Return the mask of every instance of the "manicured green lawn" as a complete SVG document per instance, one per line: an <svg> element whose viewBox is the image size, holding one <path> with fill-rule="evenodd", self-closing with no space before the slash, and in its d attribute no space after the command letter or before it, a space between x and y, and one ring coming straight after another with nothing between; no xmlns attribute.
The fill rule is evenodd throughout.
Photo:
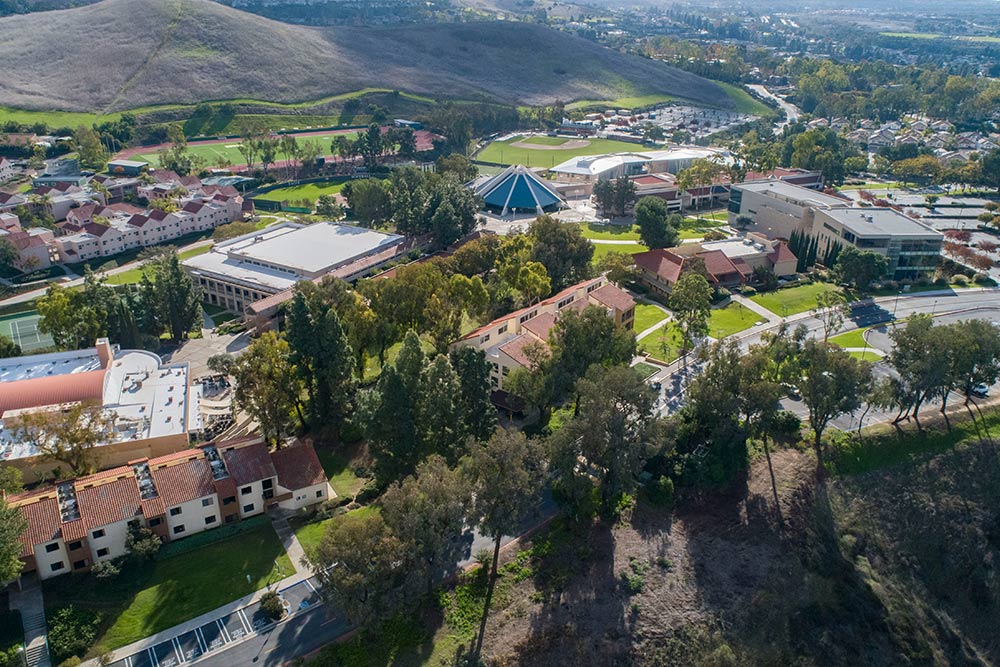
<svg viewBox="0 0 1000 667"><path fill-rule="evenodd" d="M43 586L46 608L56 608L71 605L102 614L103 620L98 640L90 653L97 655L149 636L235 600L293 573L294 569L272 527L266 525L222 541L165 560L144 565L126 565L118 577L103 582L90 575L70 575L47 580Z"/></svg>
<svg viewBox="0 0 1000 667"><path fill-rule="evenodd" d="M358 476L351 467L351 457L328 446L316 446L316 452L333 489L338 496L352 498L359 492L366 482L364 478Z"/></svg>
<svg viewBox="0 0 1000 667"><path fill-rule="evenodd" d="M632 152L644 150L640 144L604 139L586 139L588 145L579 148L561 149L540 148L534 149L510 145L522 141L524 137L516 137L505 141L495 141L485 148L476 156L477 160L508 165L513 164L520 164L530 167L552 167L577 156L622 152ZM531 137L530 141L537 144L536 137Z"/></svg>
<svg viewBox="0 0 1000 667"><path fill-rule="evenodd" d="M867 347L867 343L864 338L864 334L870 327L857 329L834 336L829 339L829 342L844 348L859 347Z"/></svg>
<svg viewBox="0 0 1000 667"><path fill-rule="evenodd" d="M650 304L642 303L638 303L635 308L635 316L633 330L638 334L670 316L663 308Z"/></svg>
<svg viewBox="0 0 1000 667"><path fill-rule="evenodd" d="M559 146L570 140L564 137L554 137L542 135L535 135L523 140L527 143L550 146Z"/></svg>
<svg viewBox="0 0 1000 667"><path fill-rule="evenodd" d="M307 554L313 550L319 545L328 526L339 522L364 522L380 510L371 506L366 506L321 521L304 524L296 528L295 533L300 543Z"/></svg>
<svg viewBox="0 0 1000 667"><path fill-rule="evenodd" d="M107 281L109 285L121 285L138 283L142 278L143 272L141 266L123 272L107 275ZM211 249L211 245L205 245L183 251L178 253L178 257L180 261L199 255L206 253Z"/></svg>
<svg viewBox="0 0 1000 667"><path fill-rule="evenodd" d="M641 252L645 252L649 248L639 243L615 244L608 244L594 243L595 251L592 261L597 262L605 255L612 252L620 252L629 254L633 254Z"/></svg>
<svg viewBox="0 0 1000 667"><path fill-rule="evenodd" d="M589 239L604 240L631 240L638 241L640 237L638 229L635 225L604 225L596 223L581 223L581 230L584 237Z"/></svg>
<svg viewBox="0 0 1000 667"><path fill-rule="evenodd" d="M178 259L181 261L206 253L212 248L210 244L184 250L178 253Z"/></svg>
<svg viewBox="0 0 1000 667"><path fill-rule="evenodd" d="M714 338L719 339L732 335L751 327L763 318L758 314L738 303L731 303L725 308L712 310L709 322L709 335Z"/></svg>
<svg viewBox="0 0 1000 667"><path fill-rule="evenodd" d="M282 188L255 196L255 199L280 202L287 201L293 204L297 202L308 201L313 205L319 196L338 193L344 188L344 183L310 183Z"/></svg>
<svg viewBox="0 0 1000 667"><path fill-rule="evenodd" d="M783 317L810 310L815 309L817 296L822 293L841 290L841 288L831 283L822 283L818 282L785 289L780 289L772 292L751 296L752 300L775 314Z"/></svg>
<svg viewBox="0 0 1000 667"><path fill-rule="evenodd" d="M664 326L641 339L637 343L638 351L645 352L655 359L665 362L671 362L679 357L682 341L680 331L674 322L668 322ZM665 336L668 348L665 353L662 344Z"/></svg>

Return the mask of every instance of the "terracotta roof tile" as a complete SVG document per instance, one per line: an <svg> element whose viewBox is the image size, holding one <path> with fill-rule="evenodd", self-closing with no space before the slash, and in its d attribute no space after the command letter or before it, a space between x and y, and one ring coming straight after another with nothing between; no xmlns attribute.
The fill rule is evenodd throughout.
<svg viewBox="0 0 1000 667"><path fill-rule="evenodd" d="M85 372L41 377L0 383L0 417L7 411L81 401L102 399L106 370L95 370Z"/></svg>
<svg viewBox="0 0 1000 667"><path fill-rule="evenodd" d="M120 478L110 482L104 481L87 488L86 484L90 483L93 478L82 478L75 483L79 512L88 529L98 528L141 516L140 495L136 479L130 467L125 467L120 473Z"/></svg>
<svg viewBox="0 0 1000 667"><path fill-rule="evenodd" d="M547 348L546 343L541 343L531 336L521 334L498 348L518 364L526 368L530 368L532 364L524 349L531 345L542 345Z"/></svg>
<svg viewBox="0 0 1000 667"><path fill-rule="evenodd" d="M633 259L637 266L654 275L664 283L673 284L679 279L684 259L674 253L664 249L656 249L645 252L634 254Z"/></svg>
<svg viewBox="0 0 1000 667"><path fill-rule="evenodd" d="M539 339L544 341L548 340L549 333L554 326L556 321L555 314L546 312L539 315L525 322L521 327Z"/></svg>
<svg viewBox="0 0 1000 667"><path fill-rule="evenodd" d="M623 312L635 306L635 302L629 294L616 286L609 283L590 293L590 297L610 308Z"/></svg>
<svg viewBox="0 0 1000 667"><path fill-rule="evenodd" d="M277 474L279 485L287 489L296 490L323 483L327 478L320 461L313 447L308 444L301 444L277 450L270 455Z"/></svg>
<svg viewBox="0 0 1000 667"><path fill-rule="evenodd" d="M263 443L257 443L246 446L220 450L222 457L231 476L238 486L247 484L276 476L276 471L267 448Z"/></svg>
<svg viewBox="0 0 1000 667"><path fill-rule="evenodd" d="M200 498L214 494L214 487L210 464L203 457L191 461L150 469L160 497L166 507L171 507Z"/></svg>
<svg viewBox="0 0 1000 667"><path fill-rule="evenodd" d="M58 502L54 497L20 505L18 509L28 522L28 526L25 532L21 535L22 551L20 555L24 557L32 555L35 546L47 543L59 537L61 533L61 524Z"/></svg>

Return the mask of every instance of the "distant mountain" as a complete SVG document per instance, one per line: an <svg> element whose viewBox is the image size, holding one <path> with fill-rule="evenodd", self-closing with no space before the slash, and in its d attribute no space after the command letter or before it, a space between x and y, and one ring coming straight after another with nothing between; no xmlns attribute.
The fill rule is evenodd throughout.
<svg viewBox="0 0 1000 667"><path fill-rule="evenodd" d="M206 0L106 0L86 7L0 18L0 62L4 63L0 84L1 103L24 108L111 111L155 104L245 98L287 102L309 100L370 87L382 87L445 98L484 98L527 104L657 94L667 94L721 107L733 106L724 91L712 82L657 62L625 55L573 36L534 24L503 22L428 24L393 27L314 28L277 22Z"/></svg>
<svg viewBox="0 0 1000 667"><path fill-rule="evenodd" d="M99 0L0 0L0 16L61 9L80 6L96 2Z"/></svg>

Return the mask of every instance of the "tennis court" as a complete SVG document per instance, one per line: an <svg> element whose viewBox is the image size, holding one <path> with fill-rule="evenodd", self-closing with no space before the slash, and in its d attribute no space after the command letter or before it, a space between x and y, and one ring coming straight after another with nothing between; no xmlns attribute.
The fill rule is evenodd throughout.
<svg viewBox="0 0 1000 667"><path fill-rule="evenodd" d="M50 335L40 332L38 328L40 317L36 311L30 311L0 318L0 333L11 339L15 344L19 345L24 353L28 353L54 346L54 341Z"/></svg>

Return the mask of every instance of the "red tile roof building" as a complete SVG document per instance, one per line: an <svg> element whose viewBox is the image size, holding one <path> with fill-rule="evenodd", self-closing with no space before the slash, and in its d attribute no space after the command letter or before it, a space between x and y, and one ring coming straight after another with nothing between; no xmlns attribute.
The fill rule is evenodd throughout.
<svg viewBox="0 0 1000 667"><path fill-rule="evenodd" d="M561 313L570 309L578 311L590 306L596 306L606 311L619 328L631 329L634 321L635 302L629 294L610 283L603 275L571 286L536 304L513 312L471 332L452 345L452 348L467 346L484 351L492 368L491 381L494 389L502 391L504 379L514 368L530 366L529 348L534 344L547 347L548 338Z"/></svg>
<svg viewBox="0 0 1000 667"><path fill-rule="evenodd" d="M26 520L29 526L21 538L24 572L36 571L42 579L69 572L85 570L98 561L116 558L125 554L127 536L132 525L148 527L164 539L173 540L262 513L272 506L297 509L325 501L333 495L318 457L310 444L303 443L270 453L260 439L249 438L198 447L152 459L142 459L112 469L5 498Z"/></svg>

